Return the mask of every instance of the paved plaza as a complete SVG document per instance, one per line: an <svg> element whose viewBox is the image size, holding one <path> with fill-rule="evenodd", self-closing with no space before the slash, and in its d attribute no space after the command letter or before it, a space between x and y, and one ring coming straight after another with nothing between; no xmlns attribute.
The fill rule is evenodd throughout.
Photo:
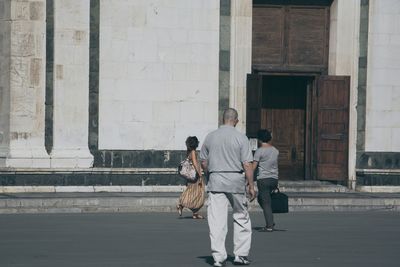
<svg viewBox="0 0 400 267"><path fill-rule="evenodd" d="M125 213L111 214L98 213L94 214L40 214L0 215L0 267L15 266L91 266L96 267L133 266L211 266L211 262L207 220L193 220L188 217L179 219L175 213ZM384 267L399 266L400 260L400 212L350 212L295 212L276 216L277 229L283 230L271 233L253 232L253 243L250 257L253 261L253 266L289 267L330 266L380 266ZM262 212L252 212L251 216L254 228L263 226ZM227 241L228 254L232 257L232 223ZM227 266L233 266L232 262L228 261Z"/></svg>

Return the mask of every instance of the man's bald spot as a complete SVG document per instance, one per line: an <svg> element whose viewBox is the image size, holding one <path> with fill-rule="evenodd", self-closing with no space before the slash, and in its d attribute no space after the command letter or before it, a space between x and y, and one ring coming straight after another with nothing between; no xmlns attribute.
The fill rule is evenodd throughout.
<svg viewBox="0 0 400 267"><path fill-rule="evenodd" d="M233 123L237 121L238 117L238 113L235 109L231 108L229 108L225 110L223 114L223 122L226 123L231 122Z"/></svg>

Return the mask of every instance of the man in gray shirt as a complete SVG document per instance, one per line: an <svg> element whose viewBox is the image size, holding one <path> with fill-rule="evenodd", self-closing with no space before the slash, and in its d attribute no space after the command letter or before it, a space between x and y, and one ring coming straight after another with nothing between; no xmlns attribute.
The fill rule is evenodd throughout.
<svg viewBox="0 0 400 267"><path fill-rule="evenodd" d="M230 108L224 111L223 118L223 125L218 129L208 134L200 151L200 157L203 169L208 174L209 178L207 186L208 196L208 206L207 213L210 235L212 255L214 259L214 266L223 266L227 258L227 254L225 246L225 241L228 228L227 223L228 205L232 205L234 224L234 264L241 265L246 265L250 264L248 257L251 245L251 236L252 232L249 214L247 209L248 203L246 196L246 184L248 184L248 191L251 202L256 196L254 188L252 162L253 158L248 138L243 134L236 130L235 127L238 122L238 112L234 109Z"/></svg>

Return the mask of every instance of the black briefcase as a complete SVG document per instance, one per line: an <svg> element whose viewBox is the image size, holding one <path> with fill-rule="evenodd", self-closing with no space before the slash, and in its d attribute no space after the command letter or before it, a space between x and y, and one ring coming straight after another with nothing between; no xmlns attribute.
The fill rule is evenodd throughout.
<svg viewBox="0 0 400 267"><path fill-rule="evenodd" d="M277 189L272 192L271 195L271 202L272 212L275 213L288 213L289 209L288 208L288 196L280 191L278 187Z"/></svg>

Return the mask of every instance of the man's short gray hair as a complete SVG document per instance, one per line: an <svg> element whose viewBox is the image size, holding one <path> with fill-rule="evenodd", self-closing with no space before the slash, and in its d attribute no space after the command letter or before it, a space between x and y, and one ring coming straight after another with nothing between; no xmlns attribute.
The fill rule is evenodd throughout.
<svg viewBox="0 0 400 267"><path fill-rule="evenodd" d="M223 114L223 122L227 122L229 121L233 122L237 120L238 118L238 113L235 109L231 108L229 108L225 110Z"/></svg>

